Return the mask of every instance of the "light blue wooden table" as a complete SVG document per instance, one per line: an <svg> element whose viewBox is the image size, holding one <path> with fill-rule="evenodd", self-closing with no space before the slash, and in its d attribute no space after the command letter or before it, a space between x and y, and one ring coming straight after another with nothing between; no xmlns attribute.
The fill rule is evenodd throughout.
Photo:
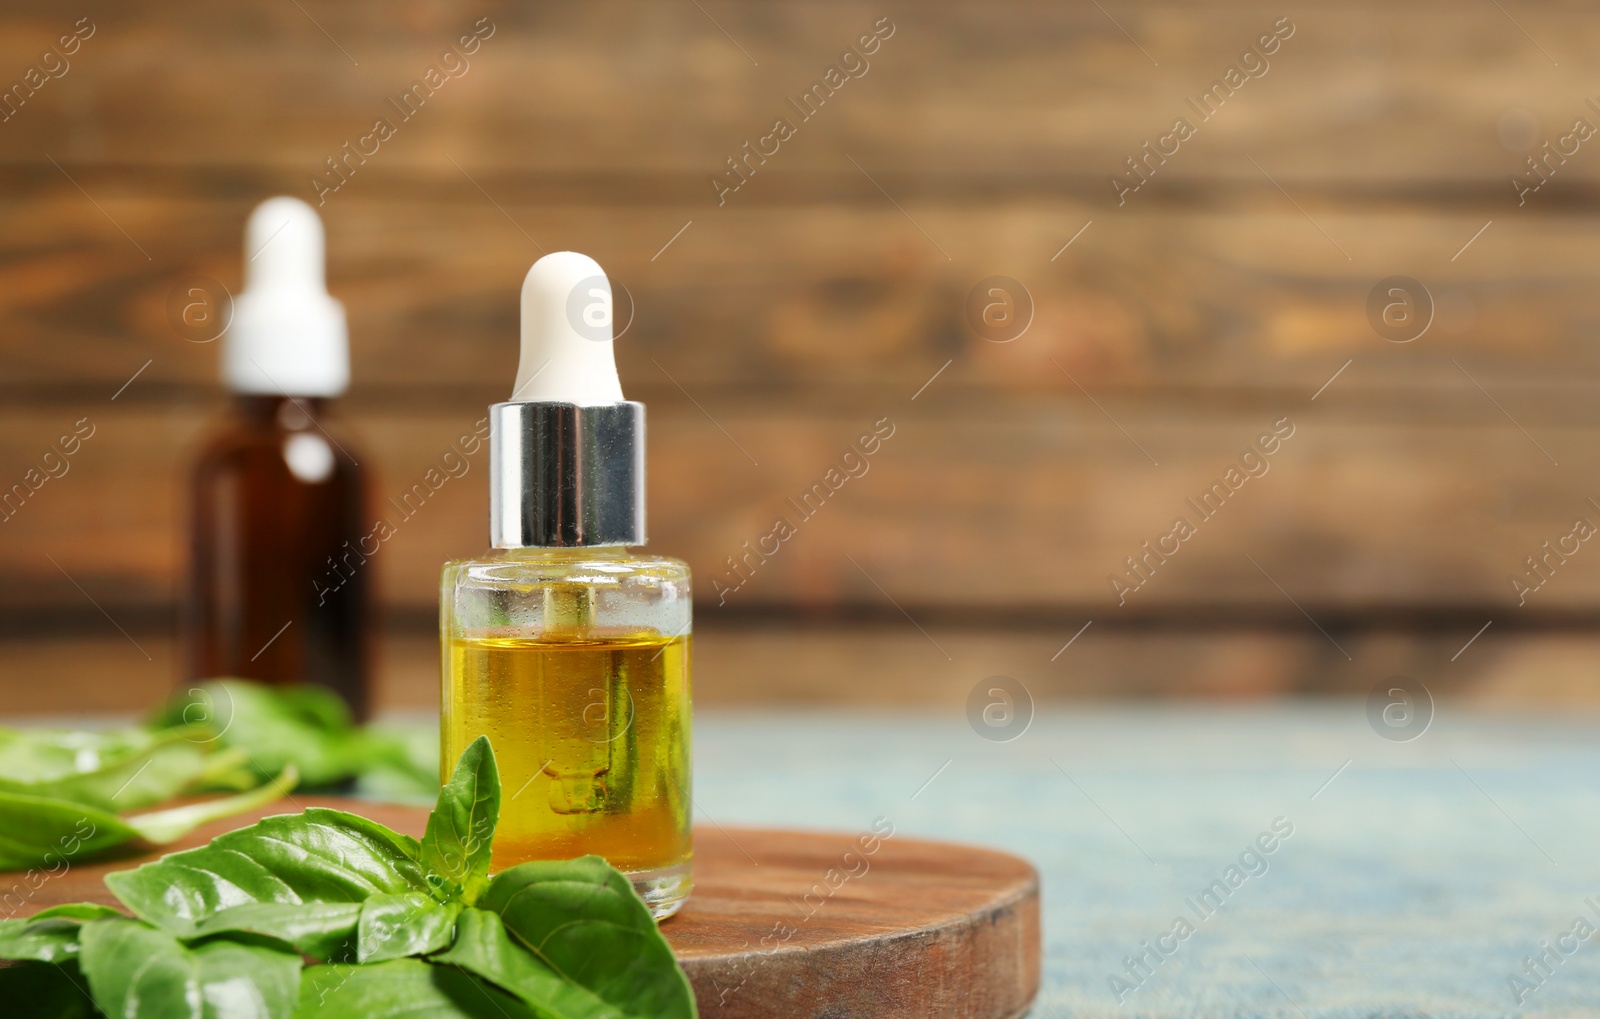
<svg viewBox="0 0 1600 1019"><path fill-rule="evenodd" d="M1412 743L1388 743L1369 728L1362 703L1340 701L1273 707L1086 707L1040 715L1021 739L998 745L977 737L962 715L698 713L696 736L697 808L716 822L858 830L887 815L901 833L989 844L1029 857L1042 874L1047 962L1034 1017L1289 1017L1364 1019L1374 1016L1600 1016L1600 938L1558 940L1581 918L1600 924L1600 716L1463 714L1442 703L1431 729ZM1124 960L1173 930L1179 916L1196 929L1118 1001L1110 977L1133 981ZM1523 965L1550 945L1549 976L1517 1004L1509 977L1539 982ZM1279 817L1294 830L1269 854L1239 858ZM1236 880L1215 916L1198 898L1208 885Z"/></svg>

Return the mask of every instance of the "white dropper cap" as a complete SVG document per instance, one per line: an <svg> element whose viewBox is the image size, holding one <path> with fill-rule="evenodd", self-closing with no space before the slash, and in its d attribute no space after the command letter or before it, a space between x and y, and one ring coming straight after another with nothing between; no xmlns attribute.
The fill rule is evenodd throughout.
<svg viewBox="0 0 1600 1019"><path fill-rule="evenodd" d="M334 396L345 392L350 376L347 326L343 306L326 291L324 271L324 232L319 217L307 203L292 197L275 197L257 205L247 224L245 246L245 288L234 303L233 317L223 342L222 382L237 393L300 396Z"/></svg>
<svg viewBox="0 0 1600 1019"><path fill-rule="evenodd" d="M509 400L489 407L489 481L490 535L493 548L636 546L645 542L645 407L624 399L615 366L610 283L595 260L575 252L556 252L539 259L526 274L521 291L521 356L515 388Z"/></svg>
<svg viewBox="0 0 1600 1019"><path fill-rule="evenodd" d="M527 272L521 290L521 356L511 402L553 402L592 406L624 402L614 358L611 284L596 260L580 253L565 251L544 255Z"/></svg>

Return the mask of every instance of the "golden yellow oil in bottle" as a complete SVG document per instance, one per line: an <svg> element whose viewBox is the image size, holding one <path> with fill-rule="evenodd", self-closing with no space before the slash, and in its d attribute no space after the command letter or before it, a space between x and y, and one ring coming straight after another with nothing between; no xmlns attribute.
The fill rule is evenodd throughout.
<svg viewBox="0 0 1600 1019"><path fill-rule="evenodd" d="M531 859L565 859L594 852L639 880L652 872L671 871L687 864L691 856L689 780L690 738L689 636L587 627L572 633L544 632L532 637L446 635L441 772L448 775L461 752L479 735L488 734L496 756L502 782L502 803L491 863L496 871Z"/></svg>

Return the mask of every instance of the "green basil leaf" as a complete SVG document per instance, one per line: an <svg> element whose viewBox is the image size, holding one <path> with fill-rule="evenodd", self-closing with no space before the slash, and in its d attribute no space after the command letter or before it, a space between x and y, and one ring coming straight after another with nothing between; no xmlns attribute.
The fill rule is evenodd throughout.
<svg viewBox="0 0 1600 1019"><path fill-rule="evenodd" d="M509 937L498 914L475 908L466 908L458 918L456 940L447 952L434 957L432 961L465 969L513 993L544 1016L554 1019L623 1019L643 1013L621 1011L589 990L568 979Z"/></svg>
<svg viewBox="0 0 1600 1019"><path fill-rule="evenodd" d="M284 705L293 716L321 729L332 732L353 729L353 720L349 707L339 694L326 687L312 683L303 683L298 685L273 687L256 684L258 688L268 693Z"/></svg>
<svg viewBox="0 0 1600 1019"><path fill-rule="evenodd" d="M226 791L247 791L261 784L261 775L244 751L236 747L217 750L209 754L196 788L205 791L219 790Z"/></svg>
<svg viewBox="0 0 1600 1019"><path fill-rule="evenodd" d="M92 903L76 903L47 908L28 918L0 921L0 959L21 960L60 963L76 957L79 949L79 930L85 921L109 917L121 919L124 915L112 908Z"/></svg>
<svg viewBox="0 0 1600 1019"><path fill-rule="evenodd" d="M96 903L81 902L62 904L47 908L34 914L29 920L39 920L53 918L65 918L83 921L96 919L124 917L125 915L114 908Z"/></svg>
<svg viewBox="0 0 1600 1019"><path fill-rule="evenodd" d="M75 861L127 842L141 840L158 846L174 841L203 823L240 813L277 799L294 786L297 777L291 765L276 781L249 792L125 818L91 806L58 799L0 791L0 870L30 869L23 882L34 887L33 878L58 874ZM0 904L13 897L28 898L22 886L14 886L11 893L0 896Z"/></svg>
<svg viewBox="0 0 1600 1019"><path fill-rule="evenodd" d="M475 902L487 884L492 841L498 821L501 793L497 767L493 751L486 736L479 736L461 755L450 781L440 790L436 806L429 816L421 848L421 862L444 884L446 892L458 894L469 904Z"/></svg>
<svg viewBox="0 0 1600 1019"><path fill-rule="evenodd" d="M623 1015L667 1019L691 1019L696 1013L692 989L664 937L627 877L598 857L590 856L568 861L536 861L517 865L495 876L478 904L480 908L499 914L508 933L554 971L618 1009Z"/></svg>
<svg viewBox="0 0 1600 1019"><path fill-rule="evenodd" d="M170 843L202 824L248 811L272 802L292 791L298 781L298 771L291 763L272 781L246 792L125 818L126 823L146 841L158 845Z"/></svg>
<svg viewBox="0 0 1600 1019"><path fill-rule="evenodd" d="M365 965L331 965L306 968L294 1019L415 1019L420 1016L432 1019L544 1019L519 1001L465 972L413 959L401 959Z"/></svg>
<svg viewBox="0 0 1600 1019"><path fill-rule="evenodd" d="M218 939L190 948L165 931L128 919L99 919L83 925L80 964L100 1009L113 1019L288 1019L299 994L302 961L294 952Z"/></svg>
<svg viewBox="0 0 1600 1019"><path fill-rule="evenodd" d="M10 785L10 790L78 802L115 812L135 810L173 798L195 787L206 770L206 751L176 731L165 734L146 749L118 760L98 770L26 786Z"/></svg>
<svg viewBox="0 0 1600 1019"><path fill-rule="evenodd" d="M318 686L272 687L244 680L229 679L206 682L177 695L153 718L153 725L163 728L203 725L216 735L218 746L242 750L252 764L267 774L277 774L290 764L297 766L307 786L331 785L357 773L363 758L362 739L352 725L347 708L336 694Z"/></svg>
<svg viewBox="0 0 1600 1019"><path fill-rule="evenodd" d="M193 929L195 937L241 932L263 935L278 940L319 961L346 961L354 958L357 941L357 929L362 907L361 902L251 902L223 909L195 924Z"/></svg>
<svg viewBox="0 0 1600 1019"><path fill-rule="evenodd" d="M31 885L31 877L56 874L75 861L138 837L138 832L116 815L93 807L57 799L0 791L0 871L33 868L23 882ZM15 887L12 894L19 894L23 890Z"/></svg>
<svg viewBox="0 0 1600 1019"><path fill-rule="evenodd" d="M196 786L206 769L207 748L194 740L190 729L177 729L159 734L146 734L141 746L135 739L118 734L106 739L95 739L96 733L47 732L31 740L27 732L6 742L4 754L8 761L0 766L0 790L85 804L109 811L133 810L171 798ZM44 759L43 766L18 767L17 755L37 751Z"/></svg>
<svg viewBox="0 0 1600 1019"><path fill-rule="evenodd" d="M142 727L120 727L96 730L24 729L0 728L0 778L26 784L47 782L99 770L119 760L148 748L157 739L156 735Z"/></svg>
<svg viewBox="0 0 1600 1019"><path fill-rule="evenodd" d="M440 727L436 724L429 726L371 725L362 730L366 743L365 759L357 787L357 795L373 800L422 805L434 805L440 790Z"/></svg>
<svg viewBox="0 0 1600 1019"><path fill-rule="evenodd" d="M54 963L75 957L78 953L80 921L63 918L50 918L36 921L30 918L0 921L0 959L25 960Z"/></svg>
<svg viewBox="0 0 1600 1019"><path fill-rule="evenodd" d="M214 839L209 845L170 855L132 870L112 873L104 879L115 895L138 916L183 938L199 935L201 924L225 910L254 903L359 903L372 894L427 890L424 871L418 861L419 843L365 818L326 808L311 808L300 814L274 816ZM329 924L347 924L349 917L341 914Z"/></svg>
<svg viewBox="0 0 1600 1019"><path fill-rule="evenodd" d="M458 902L440 903L425 892L372 895L361 904L357 962L366 963L430 954L446 947L452 942L456 918L462 909Z"/></svg>
<svg viewBox="0 0 1600 1019"><path fill-rule="evenodd" d="M7 1016L13 1019L88 1019L102 1015L96 1009L86 984L75 962L58 965L30 962L0 969L0 1000L7 1003Z"/></svg>

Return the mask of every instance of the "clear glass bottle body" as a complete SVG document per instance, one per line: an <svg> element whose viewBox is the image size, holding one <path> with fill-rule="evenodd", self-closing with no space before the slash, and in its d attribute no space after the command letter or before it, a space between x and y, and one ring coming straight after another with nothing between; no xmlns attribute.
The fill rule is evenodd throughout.
<svg viewBox="0 0 1600 1019"><path fill-rule="evenodd" d="M189 484L190 534L185 605L185 678L243 677L278 686L310 681L336 690L361 720L368 714L372 571L362 551L372 522L366 511L366 472L348 452L356 447L348 437L332 438L326 399L236 394L227 423L212 436L197 457Z"/></svg>
<svg viewBox="0 0 1600 1019"><path fill-rule="evenodd" d="M630 876L658 919L679 909L691 886L690 662L691 594L689 568L679 560L640 555L621 547L515 549L446 564L441 583L441 774L449 775L461 751L481 734L490 736L502 782L502 804L492 860L495 871L532 859L565 859L593 852Z"/></svg>

